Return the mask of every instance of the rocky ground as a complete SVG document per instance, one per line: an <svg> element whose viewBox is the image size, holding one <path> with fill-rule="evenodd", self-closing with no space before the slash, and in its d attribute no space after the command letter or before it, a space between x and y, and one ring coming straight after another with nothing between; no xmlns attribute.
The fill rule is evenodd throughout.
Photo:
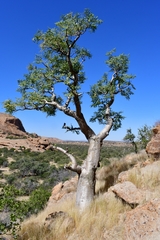
<svg viewBox="0 0 160 240"><path fill-rule="evenodd" d="M130 210L124 213L120 214L120 220L109 232L106 228L103 235L103 239L110 240L159 240L160 238L160 173L160 124L153 129L154 136L147 146L146 150L147 154L145 152L135 155L137 159L131 169L127 171L120 171L115 182L112 186L108 186L106 191L102 193L107 205L114 198L120 199L124 204L129 206ZM46 138L38 136L35 134L27 134L20 120L12 116L5 114L0 114L0 147L14 148L20 150L22 147L29 148L33 151L43 151L48 148L49 148L52 143L62 143L61 140L54 138ZM47 208L51 209L52 206L68 198L73 199L76 191L77 177L75 177L67 181L60 183L53 188L52 194L48 203ZM63 217L65 222L68 217L67 213L61 211L59 212L52 212L44 219L45 225L51 225L51 223L56 221L59 217ZM111 176L107 173L112 169L100 169L97 173L97 181L108 182ZM71 240L75 239L76 233L76 228L72 236L68 237ZM69 223L72 224L68 227L72 227L74 219L70 219ZM145 161L142 160L141 154L145 155ZM120 143L110 142L110 144L121 144ZM128 157L125 161L131 161ZM80 237L76 239L84 239ZM123 234L121 233L123 228Z"/></svg>
<svg viewBox="0 0 160 240"><path fill-rule="evenodd" d="M145 150L138 154L133 154L125 158L121 164L125 164L129 162L133 163L132 168L126 171L120 171L113 185L107 188L107 190L101 193L107 205L115 199L119 199L124 205L129 206L128 210L119 214L119 221L115 223L113 227L109 229L104 229L103 233L99 239L108 240L159 240L160 238L160 165L160 160L158 157L160 153L160 126L156 126L153 131L155 133L151 141L147 147L147 154ZM60 183L54 187L45 212L50 211L50 214L43 219L45 227L53 227L57 221L61 218L63 223L67 224L68 228L74 228L74 221L65 211L57 211L51 212L52 207L60 203L65 203L69 199L74 199L76 191L77 177L75 177L67 181ZM97 182L109 182L109 176L114 173L110 167L101 168L97 173ZM71 240L76 239L80 240L85 239L84 236L79 234L75 229L67 239ZM94 233L90 232L90 237L86 239L95 239ZM116 163L113 167L116 169ZM114 208L113 213L114 215Z"/></svg>

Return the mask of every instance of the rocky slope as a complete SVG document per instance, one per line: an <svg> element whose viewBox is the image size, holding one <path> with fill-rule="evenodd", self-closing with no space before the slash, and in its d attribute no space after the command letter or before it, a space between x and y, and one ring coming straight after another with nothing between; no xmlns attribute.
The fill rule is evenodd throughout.
<svg viewBox="0 0 160 240"><path fill-rule="evenodd" d="M154 135L150 142L148 144L146 149L148 156L143 152L138 155L134 154L135 161L131 160L128 156L124 161L118 171L117 169L119 165L114 165L113 168L116 171L111 171L111 166L106 169L100 169L97 173L97 182L103 182L103 188L101 185L101 193L107 205L114 199L118 199L125 205L129 206L129 210L119 213L119 220L112 228L108 229L104 228L103 237L98 239L109 240L159 240L160 238L160 173L160 124L153 129ZM9 148L13 147L19 149L23 147L31 149L35 151L43 151L48 147L52 141L61 141L57 139L51 139L39 137L35 134L27 134L20 120L12 116L5 114L0 114L0 148L5 146ZM56 205L63 202L65 203L67 199L72 199L75 197L77 181L77 176L65 182L61 182L53 188L51 197L45 210L49 209L49 215L45 216L43 220L44 224L42 228L44 231L44 226L46 226L48 230L46 231L51 231L58 219L62 217L62 223L65 224L66 229L72 229L72 233L67 239L71 240L76 239L84 239L83 236L77 235L76 229L74 226L74 219L69 216L66 211L51 212L52 206L56 207ZM132 168L126 171L123 170L123 166L129 162ZM89 239L95 239L91 231ZM35 220L36 226L38 217L36 217ZM34 219L32 219L32 225L34 225ZM145 160L141 157L145 155ZM108 184L110 180L113 184ZM30 232L30 227L28 231ZM25 230L26 235L27 230Z"/></svg>
<svg viewBox="0 0 160 240"><path fill-rule="evenodd" d="M31 149L31 151L43 151L53 143L62 142L62 141L56 138L50 138L38 136L37 134L33 133L27 133L20 119L17 118L11 115L4 113L0 113L0 148L6 147L10 149L11 148L13 148L17 150L26 149Z"/></svg>
<svg viewBox="0 0 160 240"><path fill-rule="evenodd" d="M129 211L121 213L119 217L119 221L114 227L109 230L105 229L103 237L98 239L113 240L140 240L138 239L147 240L160 240L160 189L159 185L160 179L159 171L160 173L160 160L155 162L147 161L138 164L130 170L120 173L117 180L115 185L111 186L103 195L106 204L110 204L110 201L113 201L113 197L114 198L121 200L124 205L128 205L131 209ZM51 205L52 206L61 202L65 202L68 198L73 199L75 196L76 191L77 177L63 183L60 183L53 188L52 195L49 200L47 208L51 209ZM45 220L45 225L50 226L59 218L59 214L62 215L62 212L53 212L48 215ZM69 239L73 240L76 234L76 229L73 235ZM78 239L84 239L80 235ZM69 218L65 216L64 221ZM92 235L90 239L95 239Z"/></svg>
<svg viewBox="0 0 160 240"><path fill-rule="evenodd" d="M159 124L153 128L153 136L150 142L147 144L146 151L147 152L149 156L153 157L155 160L160 158L160 124Z"/></svg>
<svg viewBox="0 0 160 240"><path fill-rule="evenodd" d="M119 221L111 229L104 229L103 237L98 239L109 240L148 240L160 240L160 189L159 185L160 181L160 158L158 157L160 152L159 145L160 147L160 140L156 134L159 134L159 125L154 130L155 134L147 147L147 151L149 154L149 158L145 152L140 152L137 156L135 153L133 157L137 157L137 161L132 161L134 165L130 170L120 172L116 177L114 186L108 187L108 191L102 193L107 205L115 198L120 200L125 205L130 207L129 211L123 212L119 215ZM68 198L73 199L76 193L77 177L75 177L67 181L59 184L54 187L46 209L52 209L52 206L63 202L65 203ZM59 218L63 218L62 222L66 224L67 219L68 221L68 227L74 229L74 219L70 219L70 216L66 212L60 211L50 213L45 219L44 224L47 228L49 226L54 228L55 223ZM97 173L97 182L102 180L109 181L107 174L112 169L108 166L108 170L100 169ZM75 239L75 235L79 239L84 239L82 235L77 235L76 228L69 237L70 240ZM109 177L115 178L113 170ZM89 239L95 239L91 232ZM131 161L129 157L123 161ZM145 160L144 161L144 153L145 154Z"/></svg>

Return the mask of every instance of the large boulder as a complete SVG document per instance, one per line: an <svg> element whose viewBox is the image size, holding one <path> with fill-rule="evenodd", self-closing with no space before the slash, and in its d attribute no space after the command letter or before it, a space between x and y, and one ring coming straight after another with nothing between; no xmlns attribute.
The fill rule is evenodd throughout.
<svg viewBox="0 0 160 240"><path fill-rule="evenodd" d="M0 132L2 133L11 134L9 135L25 136L26 134L25 128L24 127L21 121L17 118L11 115L4 113L0 113Z"/></svg>
<svg viewBox="0 0 160 240"><path fill-rule="evenodd" d="M153 132L153 137L152 137L150 142L147 144L146 151L148 154L148 155L152 157L156 160L160 158L160 124L159 124L152 130Z"/></svg>
<svg viewBox="0 0 160 240"><path fill-rule="evenodd" d="M124 221L125 229L125 239L135 240L139 239L148 240L159 240L160 238L160 199L155 199L151 201L128 212L127 211L125 222Z"/></svg>
<svg viewBox="0 0 160 240"><path fill-rule="evenodd" d="M130 205L131 207L135 207L136 205L140 204L145 197L145 192L140 189L139 189L132 183L128 181L124 181L126 182L115 184L117 185L112 186L109 190L110 191L112 191L117 197L121 199L126 203Z"/></svg>

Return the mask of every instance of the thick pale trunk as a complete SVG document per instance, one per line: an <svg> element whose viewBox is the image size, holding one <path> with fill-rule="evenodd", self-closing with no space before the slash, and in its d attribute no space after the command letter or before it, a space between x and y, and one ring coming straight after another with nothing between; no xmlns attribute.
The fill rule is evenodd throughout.
<svg viewBox="0 0 160 240"><path fill-rule="evenodd" d="M80 173L78 182L76 199L76 203L80 210L82 210L84 209L93 201L95 193L96 170L98 166L99 162L100 152L101 145L100 138L96 137L92 137L89 142L90 143L88 153L88 155L83 164L81 168L81 173Z"/></svg>

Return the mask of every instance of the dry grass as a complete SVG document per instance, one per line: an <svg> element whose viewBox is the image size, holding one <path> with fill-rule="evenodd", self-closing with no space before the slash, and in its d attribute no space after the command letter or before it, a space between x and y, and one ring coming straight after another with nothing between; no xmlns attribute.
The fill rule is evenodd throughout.
<svg viewBox="0 0 160 240"><path fill-rule="evenodd" d="M140 166L138 166L128 172L128 181L130 181L135 184L138 188L144 189L153 190L160 185L160 173L159 175L160 169L160 162L155 162L154 164L153 162L151 166L150 164L143 168L140 168Z"/></svg>
<svg viewBox="0 0 160 240"><path fill-rule="evenodd" d="M96 176L97 181L96 182L96 193L103 193L107 191L109 187L113 186L116 183L119 173L126 171L132 168L138 163L138 164L142 163L146 161L148 157L145 151L146 150L144 150L137 154L136 153L132 153L127 155L123 158L119 160L114 158L109 166L105 166L98 170ZM139 181L138 178L137 181Z"/></svg>
<svg viewBox="0 0 160 240"><path fill-rule="evenodd" d="M106 230L112 228L117 222L118 224L120 214L129 210L121 201L112 196L108 202L102 195L95 199L95 200L87 210L81 214L80 214L75 206L75 200L69 200L55 205L51 208L47 208L37 216L33 216L22 224L19 240L57 240L61 239L61 240L65 239L69 240L78 239L84 240L88 239L92 240L103 239L103 235ZM63 219L58 219L52 227L51 229L47 229L44 225L44 220L50 213L56 211L60 211L67 212L74 222L70 228L68 228L66 222L64 223Z"/></svg>
<svg viewBox="0 0 160 240"><path fill-rule="evenodd" d="M52 205L48 205L45 210L40 213L36 216L31 216L28 220L24 221L21 227L20 235L19 240L66 240L90 240L105 239L104 236L107 233L111 232L116 235L117 234L115 229L119 226L119 234L117 239L123 239L123 235L124 225L122 219L124 219L126 211L131 210L129 206L123 204L120 199L115 198L114 194L109 195L109 197L105 197L105 193L104 195L99 194L95 199L93 203L81 215L75 205L75 199L68 199ZM153 190L157 189L156 195L160 194L160 188L158 187L160 182L160 178L159 174L160 170L160 164L154 163L151 170L147 165L145 168L141 168L141 162L145 162L147 158L145 152L142 152L138 154L131 154L126 157L120 161L114 161L109 168L104 168L100 174L101 178L101 183L105 184L106 179L110 176L117 177L118 172L124 171L132 167L128 172L128 180L132 182L139 188L144 189ZM62 218L58 218L54 223L51 228L48 228L44 225L45 219L49 214L54 212L58 212L62 211L68 214L73 221L74 224L69 225L69 218L67 221ZM137 163L137 167L133 167ZM148 167L148 171L146 170Z"/></svg>

